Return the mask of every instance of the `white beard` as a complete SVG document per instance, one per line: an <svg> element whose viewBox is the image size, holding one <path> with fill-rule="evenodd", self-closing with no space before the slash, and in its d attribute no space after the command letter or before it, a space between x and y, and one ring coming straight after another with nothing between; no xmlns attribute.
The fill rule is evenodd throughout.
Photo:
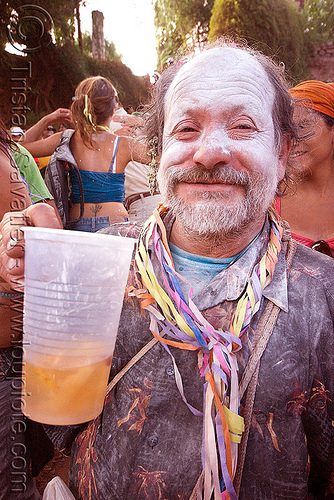
<svg viewBox="0 0 334 500"><path fill-rule="evenodd" d="M187 232L191 232L203 237L216 237L220 238L237 236L248 226L263 216L274 199L278 183L277 169L274 170L274 174L239 172L228 166L218 167L212 170L208 170L201 166L189 168L175 166L168 168L166 172L158 171L158 181L164 204L170 209ZM246 196L231 205L224 202L225 195L221 192L202 192L197 194L197 201L191 204L187 203L175 194L178 183L183 181L206 182L228 182L244 186Z"/></svg>

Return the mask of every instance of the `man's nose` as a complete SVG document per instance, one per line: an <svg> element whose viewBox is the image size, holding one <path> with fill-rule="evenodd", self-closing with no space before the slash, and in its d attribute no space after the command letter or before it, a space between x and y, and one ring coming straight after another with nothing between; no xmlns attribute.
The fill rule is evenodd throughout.
<svg viewBox="0 0 334 500"><path fill-rule="evenodd" d="M200 141L199 146L194 155L193 159L196 164L200 164L209 169L213 168L219 164L229 164L231 160L231 149L229 144L229 140L228 135L219 131L214 131L211 133L203 136Z"/></svg>

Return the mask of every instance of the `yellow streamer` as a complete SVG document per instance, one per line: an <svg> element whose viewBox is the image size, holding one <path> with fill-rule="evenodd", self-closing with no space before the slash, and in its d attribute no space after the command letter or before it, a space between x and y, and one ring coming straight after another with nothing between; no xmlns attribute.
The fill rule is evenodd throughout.
<svg viewBox="0 0 334 500"><path fill-rule="evenodd" d="M240 443L242 434L243 433L245 429L244 422L244 418L239 415L238 415L233 412L224 404L223 407L224 412L226 420L230 433L230 439L231 441L236 443Z"/></svg>
<svg viewBox="0 0 334 500"><path fill-rule="evenodd" d="M89 113L88 108L88 96L89 95L85 94L85 107L83 111L83 113L84 115L91 124L93 128L96 131L98 129L107 131L111 133L112 133L109 127L100 125L95 125L93 122L91 113Z"/></svg>

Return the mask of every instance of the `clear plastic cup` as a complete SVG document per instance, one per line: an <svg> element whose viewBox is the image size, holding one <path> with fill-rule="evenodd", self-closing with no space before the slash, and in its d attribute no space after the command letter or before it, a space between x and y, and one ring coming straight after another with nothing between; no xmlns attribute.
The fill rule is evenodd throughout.
<svg viewBox="0 0 334 500"><path fill-rule="evenodd" d="M116 236L43 228L24 227L26 245L25 256L24 342L24 374L23 413L36 421L49 424L68 425L92 420L101 412L114 348L129 268L135 240Z"/></svg>

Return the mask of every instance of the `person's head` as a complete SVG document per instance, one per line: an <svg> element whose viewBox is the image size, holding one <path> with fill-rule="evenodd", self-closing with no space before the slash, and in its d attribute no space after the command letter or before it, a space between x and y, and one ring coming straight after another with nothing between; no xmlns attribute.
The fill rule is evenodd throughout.
<svg viewBox="0 0 334 500"><path fill-rule="evenodd" d="M134 106L132 105L128 105L125 109L125 111L129 114L133 114L131 113L135 112Z"/></svg>
<svg viewBox="0 0 334 500"><path fill-rule="evenodd" d="M17 126L13 126L12 128L11 126L10 133L9 131L10 136L13 141L18 141L24 136L24 132L21 128Z"/></svg>
<svg viewBox="0 0 334 500"><path fill-rule="evenodd" d="M54 127L51 125L50 124L43 132L41 138L44 139L45 139L50 136L54 134L56 131L55 127Z"/></svg>
<svg viewBox="0 0 334 500"><path fill-rule="evenodd" d="M67 123L63 122L59 124L58 130L59 132L63 132L67 129L71 128L71 125Z"/></svg>
<svg viewBox="0 0 334 500"><path fill-rule="evenodd" d="M102 127L108 125L112 116L118 100L116 90L110 81L106 78L99 76L84 79L78 86L75 91L75 97L71 107L72 115L76 130L78 130L84 142L91 144L92 138L92 134L97 131L102 129Z"/></svg>
<svg viewBox="0 0 334 500"><path fill-rule="evenodd" d="M203 236L214 237L240 234L248 225L264 220L264 215L275 195L279 182L283 179L291 140L295 136L292 120L292 102L281 68L260 53L223 42L220 46L214 46L195 56L183 65L177 64L168 69L157 83L156 105L149 125L149 139L157 135L160 160L158 180L164 203L171 208L185 229Z"/></svg>
<svg viewBox="0 0 334 500"><path fill-rule="evenodd" d="M322 165L330 165L334 160L334 84L313 80L309 80L301 83L289 90L295 101L295 106L294 119L298 133L298 141L293 149L291 153L291 163L295 169L296 175L304 177L313 172Z"/></svg>

